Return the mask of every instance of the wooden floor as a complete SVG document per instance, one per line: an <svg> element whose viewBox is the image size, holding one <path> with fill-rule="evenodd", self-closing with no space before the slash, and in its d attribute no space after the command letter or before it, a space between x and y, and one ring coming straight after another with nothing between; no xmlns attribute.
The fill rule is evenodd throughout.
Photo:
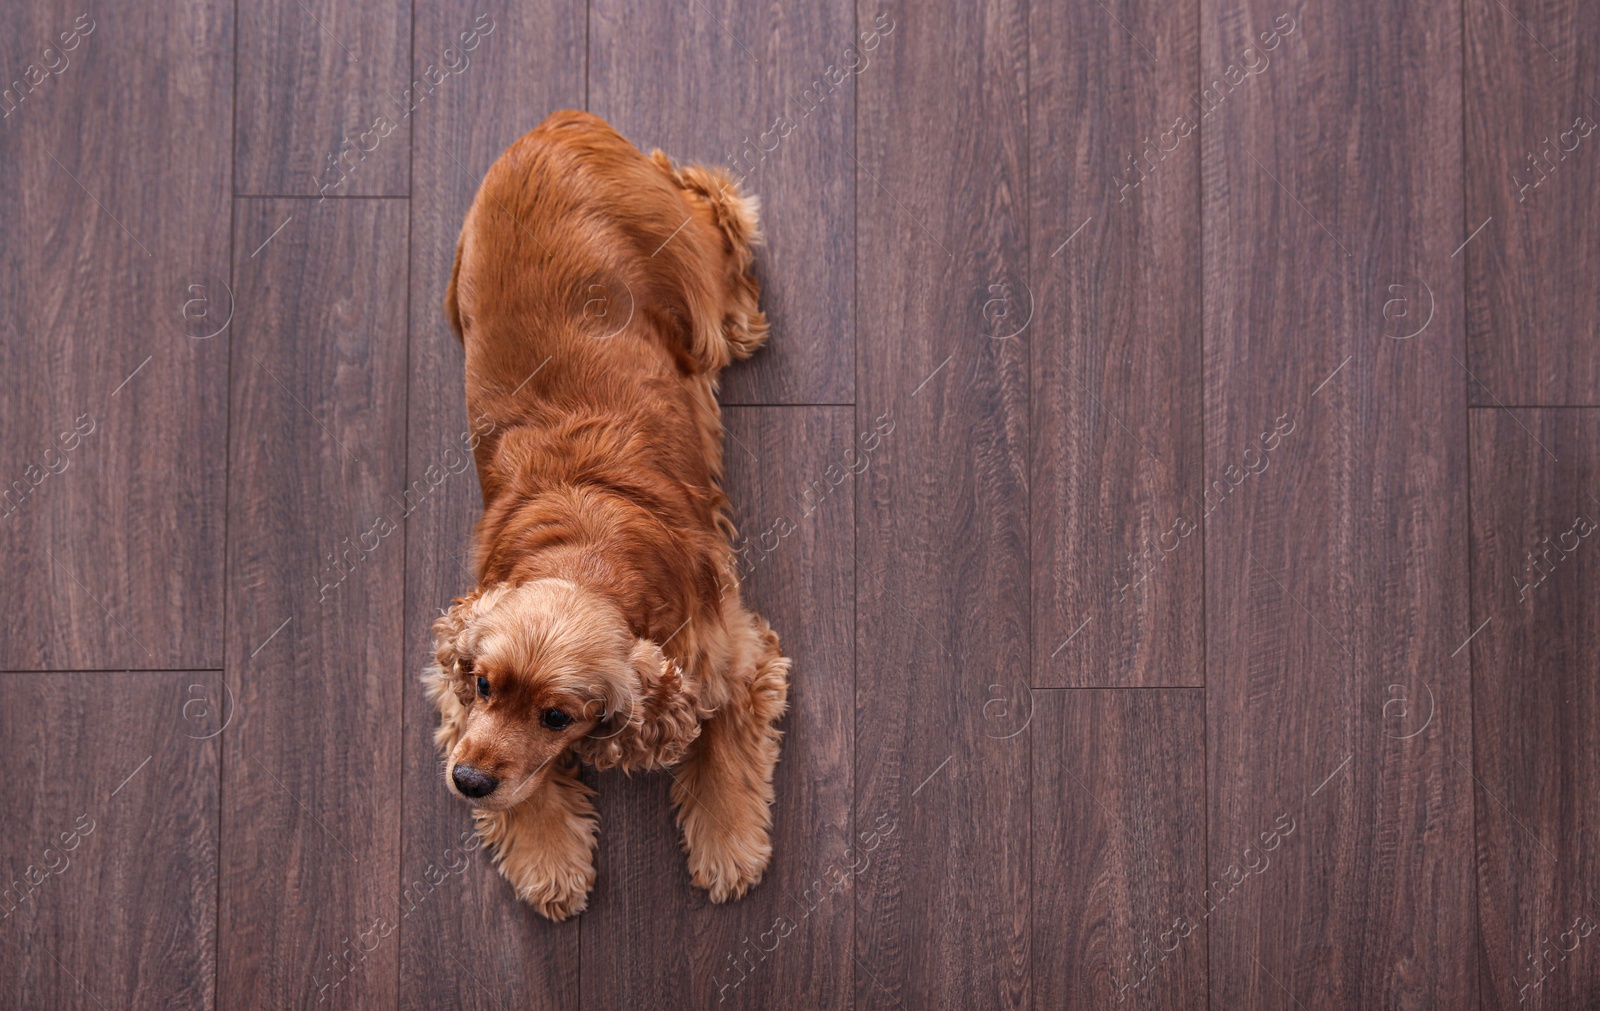
<svg viewBox="0 0 1600 1011"><path fill-rule="evenodd" d="M1600 1007L1600 7L1571 0L1436 3L1093 0L688 1L146 0L92 10L45 0L0 10L0 328L0 1006L24 1008L991 1008L1436 1009ZM502 149L553 109L599 112L641 146L733 166L762 201L769 243L759 257L772 344L727 379L729 487L747 543L747 593L795 658L771 872L748 899L716 908L688 884L662 777L600 776L600 877L586 915L552 926L513 899L440 781L419 674L437 611L470 585L466 540L480 503L466 457L461 354L440 310L456 234L477 182Z"/></svg>

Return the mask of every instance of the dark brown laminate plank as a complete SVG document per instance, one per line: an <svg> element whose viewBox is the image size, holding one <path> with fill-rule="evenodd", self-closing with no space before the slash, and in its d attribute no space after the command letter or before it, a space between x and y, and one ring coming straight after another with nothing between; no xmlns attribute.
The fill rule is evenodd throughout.
<svg viewBox="0 0 1600 1011"><path fill-rule="evenodd" d="M1464 1007L1477 1000L1471 780L1462 762L1470 752L1468 633L1465 397L1459 261L1461 185L1459 8L1446 5L1323 4L1291 11L1268 3L1209 0L1202 6L1202 78L1212 110L1203 125L1207 489L1217 501L1206 520L1209 869L1210 990L1212 1007ZM1264 849L1276 843L1270 867L1257 871Z"/></svg>
<svg viewBox="0 0 1600 1011"><path fill-rule="evenodd" d="M216 937L217 784L219 740L231 711L220 673L0 674L0 759L7 784L0 791L0 820L6 827L0 865L0 978L9 1007L58 1009L212 1007Z"/></svg>
<svg viewBox="0 0 1600 1011"><path fill-rule="evenodd" d="M858 430L887 429L882 450L857 481L857 718L855 822L896 826L875 873L856 888L855 998L860 1008L1017 1007L1029 1004L1029 737L1017 731L1031 678L1028 513L1029 335L998 341L986 333L996 284L1027 285L1026 7L998 0L987 3L861 4L857 23L894 25L878 65L858 79L857 159Z"/></svg>
<svg viewBox="0 0 1600 1011"><path fill-rule="evenodd" d="M0 550L7 577L0 581L0 668L42 669L218 667L222 660L222 557L228 343L227 312L232 4L207 0L177 0L139 11L53 3L8 5L0 15L4 79L0 86L0 169L9 184L0 205L0 302L7 307L0 324Z"/></svg>
<svg viewBox="0 0 1600 1011"><path fill-rule="evenodd" d="M1600 314L1600 58L1600 8L1571 0L1464 4L1464 68L1466 207L1461 240L1476 232L1459 257L1465 261L1470 403L1477 405L1600 405L1600 354L1596 354Z"/></svg>
<svg viewBox="0 0 1600 1011"><path fill-rule="evenodd" d="M403 0L265 0L238 4L236 129L234 134L235 192L241 195L368 196L408 194L409 117L457 74L435 58L436 70L429 76L427 62L410 65L411 6Z"/></svg>
<svg viewBox="0 0 1600 1011"><path fill-rule="evenodd" d="M234 348L230 439L228 673L241 714L225 738L218 1003L224 1007L394 1007L397 1000L401 686L411 674L402 654L404 540L389 497L403 482L405 451L407 206L397 201L239 200L236 207Z"/></svg>
<svg viewBox="0 0 1600 1011"><path fill-rule="evenodd" d="M552 925L518 900L472 837L468 808L447 791L432 734L438 718L416 679L435 649L430 626L453 598L473 588L469 537L482 506L470 451L474 428L466 415L461 345L444 318L443 302L462 221L484 172L506 147L555 109L582 107L584 62L584 11L581 3L520 3L418 5L414 62L420 68L440 63L444 50L487 15L467 67L413 114L413 162L409 456L404 482L389 491L390 516L406 523L405 752L401 915L401 1003L407 1008L574 1008L578 1002L579 923Z"/></svg>
<svg viewBox="0 0 1600 1011"><path fill-rule="evenodd" d="M1206 1006L1206 926L1202 910L1175 897L1198 898L1205 886L1205 698L1200 690L1035 691L1033 723L1033 981L1036 1008L1129 1007L1199 1011Z"/></svg>
<svg viewBox="0 0 1600 1011"><path fill-rule="evenodd" d="M590 5L589 108L647 151L658 146L676 160L727 166L760 201L766 243L755 264L763 283L762 305L779 337L745 367L726 376L724 403L852 402L854 385L854 191L853 137L856 81L882 71L881 54L899 39L876 31L868 14L857 37L852 6L839 0L802 4L717 0L665 6L646 0L598 0Z"/></svg>
<svg viewBox="0 0 1600 1011"><path fill-rule="evenodd" d="M1016 291L1014 312L995 312L992 334L1006 336L1027 320L1033 346L1032 510L1035 686L1202 685L1203 524L1199 144L1200 111L1193 101L1199 54L1198 1L1173 4L1040 5L1031 14L1031 293Z"/></svg>
<svg viewBox="0 0 1600 1011"><path fill-rule="evenodd" d="M1600 410L1516 410L1472 410L1472 516L1473 622L1482 628L1473 639L1474 721L1483 1008L1587 1007L1600 992L1599 888L1600 819L1594 800L1600 789L1600 696L1594 676L1600 656L1595 610L1600 574Z"/></svg>
<svg viewBox="0 0 1600 1011"><path fill-rule="evenodd" d="M878 871L877 859L893 834L850 822L853 688L852 471L869 465L879 441L852 431L853 411L846 407L745 407L726 410L726 485L741 532L739 565L745 603L771 623L793 665L782 755L776 774L772 863L763 881L741 900L717 906L691 886L670 805L666 776L596 776L602 822L598 881L591 910L583 918L583 1007L851 1007L852 893Z"/></svg>

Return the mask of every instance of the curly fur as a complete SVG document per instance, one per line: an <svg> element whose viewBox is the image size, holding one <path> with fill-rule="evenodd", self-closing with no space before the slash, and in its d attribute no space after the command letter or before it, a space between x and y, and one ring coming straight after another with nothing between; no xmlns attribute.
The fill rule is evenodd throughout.
<svg viewBox="0 0 1600 1011"><path fill-rule="evenodd" d="M573 749L581 760L600 770L617 768L627 772L665 768L677 764L701 731L701 721L711 714L698 706L698 697L693 685L687 682L679 665L666 658L655 644L641 641L629 657L638 678L639 691L620 705L616 705L595 732L579 741Z"/></svg>
<svg viewBox="0 0 1600 1011"><path fill-rule="evenodd" d="M751 259L759 240L758 205L717 168L674 165L659 151L647 158L596 116L563 111L512 145L488 172L463 226L444 309L465 350L468 411L486 433L473 450L485 507L473 538L478 587L456 600L435 625L435 661L423 675L427 694L441 715L436 735L452 790L458 774L473 791L489 776L489 793L473 797L478 830L518 895L555 920L583 910L593 881L598 825L589 790L576 778L576 761L632 772L668 768L692 880L718 901L740 896L760 880L770 859L772 775L778 756L789 666L770 627L741 603L722 479L722 423L715 395L721 368L757 350L768 336ZM593 326L596 300L606 306L605 327Z"/></svg>

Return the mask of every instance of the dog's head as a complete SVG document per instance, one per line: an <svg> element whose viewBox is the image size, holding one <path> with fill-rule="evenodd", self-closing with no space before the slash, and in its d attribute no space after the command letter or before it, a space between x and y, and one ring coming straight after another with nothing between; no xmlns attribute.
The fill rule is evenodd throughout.
<svg viewBox="0 0 1600 1011"><path fill-rule="evenodd" d="M632 634L620 611L603 597L564 579L542 579L514 586L501 584L461 597L435 625L438 691L451 691L461 705L456 742L447 757L445 775L453 790L484 809L503 810L529 797L570 751L596 767L649 768L674 764L698 734L702 714L679 669L656 644Z"/></svg>

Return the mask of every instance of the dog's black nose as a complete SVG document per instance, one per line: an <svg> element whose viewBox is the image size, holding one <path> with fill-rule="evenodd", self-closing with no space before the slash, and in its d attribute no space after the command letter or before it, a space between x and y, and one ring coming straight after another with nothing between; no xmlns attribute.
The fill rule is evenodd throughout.
<svg viewBox="0 0 1600 1011"><path fill-rule="evenodd" d="M498 779L470 765L457 763L452 771L452 778L458 790L464 795L470 798L481 798L493 792L498 784Z"/></svg>

